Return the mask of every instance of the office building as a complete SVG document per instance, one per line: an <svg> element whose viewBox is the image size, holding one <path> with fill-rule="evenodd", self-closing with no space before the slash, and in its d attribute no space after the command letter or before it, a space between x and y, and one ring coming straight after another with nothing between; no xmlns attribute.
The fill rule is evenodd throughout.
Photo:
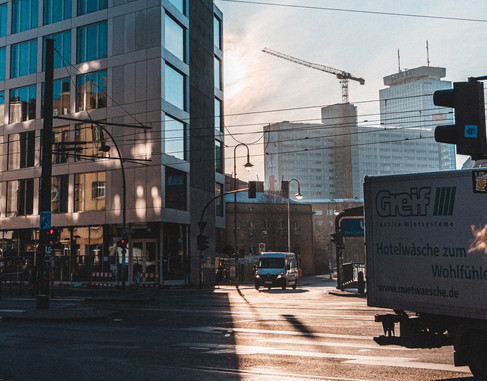
<svg viewBox="0 0 487 381"><path fill-rule="evenodd" d="M196 247L200 214L205 205L224 189L223 161L222 14L210 0L163 0L156 2L133 2L122 0L10 0L0 5L0 246L4 267L12 271L28 271L33 265L38 245L41 143L45 40L52 37L55 46L53 108L55 118L53 123L52 190L51 194L52 226L60 230L60 241L53 246L53 268L55 279L63 281L90 280L94 271L104 274L105 280L120 280L120 268L125 260L127 283L131 283L138 272L143 283L166 284L172 281L182 282L185 272L190 271L191 283L198 284L200 260ZM210 237L210 248L215 246L214 231L225 226L223 203L207 209L205 234ZM128 255L123 259L117 240L126 233L128 242ZM115 144L119 147L124 166L123 173L117 150ZM126 213L126 230L122 223L124 209ZM64 150L67 146L83 151ZM76 141L76 146L63 144Z"/></svg>

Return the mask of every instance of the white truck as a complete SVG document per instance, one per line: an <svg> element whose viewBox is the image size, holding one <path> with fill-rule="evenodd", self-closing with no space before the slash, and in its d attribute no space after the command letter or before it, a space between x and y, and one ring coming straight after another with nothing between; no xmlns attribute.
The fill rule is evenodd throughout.
<svg viewBox="0 0 487 381"><path fill-rule="evenodd" d="M364 179L364 205L367 285L367 302L369 306L392 309L394 313L377 315L375 320L383 323L384 335L374 339L380 344L394 344L414 348L430 348L453 344L455 366L468 365L476 379L487 380L487 252L475 248L475 232L487 226L487 168L479 169L387 176L371 176ZM400 326L400 336L395 336L394 327L397 322Z"/></svg>

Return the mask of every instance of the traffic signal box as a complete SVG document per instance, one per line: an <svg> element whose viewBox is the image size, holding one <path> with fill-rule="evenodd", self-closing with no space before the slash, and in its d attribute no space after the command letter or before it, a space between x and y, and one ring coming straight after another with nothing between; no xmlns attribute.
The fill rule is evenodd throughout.
<svg viewBox="0 0 487 381"><path fill-rule="evenodd" d="M474 160L482 158L487 152L484 97L483 83L475 81L454 83L453 89L435 91L433 98L435 106L452 107L455 111L455 125L441 125L436 127L435 132L435 141L443 143L456 144L458 154L470 155Z"/></svg>
<svg viewBox="0 0 487 381"><path fill-rule="evenodd" d="M199 251L203 251L207 249L208 247L209 241L209 237L204 235L198 235L197 238L197 248Z"/></svg>

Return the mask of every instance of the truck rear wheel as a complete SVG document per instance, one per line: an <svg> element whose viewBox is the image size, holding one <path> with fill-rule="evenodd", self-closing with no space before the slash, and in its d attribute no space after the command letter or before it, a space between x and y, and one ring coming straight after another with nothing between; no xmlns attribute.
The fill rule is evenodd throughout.
<svg viewBox="0 0 487 381"><path fill-rule="evenodd" d="M487 339L487 334L484 332L476 331L470 335L470 339L469 343L470 345L468 359L468 364L471 371L475 379L482 380L487 380L487 348L485 347L485 343Z"/></svg>

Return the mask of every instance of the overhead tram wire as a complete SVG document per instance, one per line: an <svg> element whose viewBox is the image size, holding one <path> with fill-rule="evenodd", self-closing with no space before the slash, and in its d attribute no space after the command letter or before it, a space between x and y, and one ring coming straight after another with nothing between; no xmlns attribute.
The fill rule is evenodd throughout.
<svg viewBox="0 0 487 381"><path fill-rule="evenodd" d="M258 5L282 7L315 10L331 11L336 12L343 12L378 15L385 16L394 16L416 18L420 18L441 20L454 21L487 23L487 19L478 19L462 17L445 16L427 15L406 13L390 12L377 11L353 9L313 6L278 3L273 3L260 1L238 0L220 0L226 2L239 3L243 4Z"/></svg>

